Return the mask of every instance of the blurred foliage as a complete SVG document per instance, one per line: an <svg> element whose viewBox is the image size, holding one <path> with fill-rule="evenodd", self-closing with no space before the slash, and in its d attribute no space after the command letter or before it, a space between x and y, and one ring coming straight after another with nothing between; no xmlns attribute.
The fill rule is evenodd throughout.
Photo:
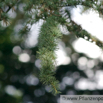
<svg viewBox="0 0 103 103"><path fill-rule="evenodd" d="M65 43L66 47L70 49L72 53L68 53L68 55L71 59L71 63L67 65L62 65L56 68L55 74L54 76L54 72L52 75L53 76L60 82L60 88L61 94L67 94L71 95L78 94L76 95L89 94L103 94L103 91L96 89L91 90L87 89L83 89L83 90L76 88L77 84L77 82L83 78L88 79L93 82L97 82L92 78L89 78L85 71L80 69L81 68L87 68L85 67L79 67L78 62L79 58L84 57L88 59L89 60L93 60L93 59L86 56L85 54L77 53L74 49L71 44L77 38L75 37L80 37L84 38L85 36L92 40L92 42L95 41L98 46L101 47L103 46L102 42L95 37L91 36L88 32L82 29L82 27L72 20L70 10L67 8L74 8L78 5L82 5L84 7L84 11L89 9L92 8L99 13L102 18L102 7L103 1L101 0L88 0L84 1L80 0L48 0L29 0L31 1L25 0L0 0L0 103L58 103L59 98L60 94L56 96L52 95L49 91L50 91L50 87L41 83L38 75L40 71L40 68L35 63L39 60L36 57L38 49L38 44L34 47L28 47L25 42L30 34L30 29L29 25L31 26L36 23L41 19L45 21L47 20L51 20L47 18L53 17L53 21L56 21L56 23L59 23L67 28L69 32L69 35L64 35L63 33L63 36L61 40ZM103 66L102 62L98 59L95 59L94 62L95 62L95 66L91 68L93 73L95 74L97 70L102 70ZM27 53L31 59L27 62L23 62L19 60L20 54L23 54L21 53ZM43 46L40 45L44 45L45 48L45 42L45 40L44 42L41 37L39 40L42 40L44 44L39 44L39 50L39 54L43 49L40 50ZM57 32L54 28L50 28L50 35L52 30L53 29L54 33ZM61 7L65 7L65 11L62 11ZM69 17L70 22L66 22L66 21ZM43 26L48 25L49 22L41 27L44 29ZM66 13L67 14L63 17L64 16L62 15ZM52 25L55 27L55 24ZM45 73L45 70L42 72ZM68 80L67 78L69 78L69 82ZM51 39L53 40L56 38ZM49 33L49 28L48 31ZM55 34L54 35L55 38Z"/></svg>

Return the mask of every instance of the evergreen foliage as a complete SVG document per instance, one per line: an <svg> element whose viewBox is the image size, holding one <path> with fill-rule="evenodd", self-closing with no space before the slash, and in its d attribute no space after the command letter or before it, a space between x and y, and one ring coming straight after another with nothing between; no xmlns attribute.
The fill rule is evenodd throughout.
<svg viewBox="0 0 103 103"><path fill-rule="evenodd" d="M24 28L21 29L18 33L18 35L23 36L23 35L28 33L30 29L28 26L28 24L32 24L31 25L37 22L41 19L45 21L44 22L40 29L40 32L38 40L39 40L38 46L39 48L38 52L38 56L37 56L41 61L40 79L44 84L52 86L51 87L51 89L54 95L55 94L59 93L58 91L59 87L58 86L59 82L56 79L54 75L55 75L55 65L56 61L55 60L56 58L55 51L57 48L58 41L62 36L62 35L59 29L59 25L62 25L67 27L68 31L72 34L77 35L75 36L84 38L85 36L92 40L92 43L94 40L99 47L103 47L103 45L102 41L101 41L95 37L94 37L89 33L87 31L83 30L81 26L76 23L71 19L71 15L70 12L67 7L76 7L77 5L81 5L83 6L85 10L91 8L96 11L101 15L103 14L103 10L102 6L103 2L102 0L0 0L0 24L0 29L5 28L2 26L2 22L6 24L7 27L4 27L11 29L14 25L16 23L16 19L19 19L24 18L23 21ZM17 16L19 14L15 19L12 19L8 14L8 13L12 8L13 12L17 12ZM19 11L20 3L23 7L23 12L21 11ZM65 11L62 10L63 6L65 9ZM68 23L67 19L71 20ZM65 16L62 15L66 14L65 15Z"/></svg>
<svg viewBox="0 0 103 103"><path fill-rule="evenodd" d="M40 60L41 60L41 67L42 65L41 69L42 68L40 72L40 79L43 83L47 85L51 85L52 88L51 88L53 91L55 95L58 91L57 92L58 88L58 81L55 80L57 79L55 79L53 70L55 69L54 63L55 63L56 56L55 56L54 52L57 48L57 39L61 37L61 34L59 29L58 28L58 23L56 23L55 18L55 16L48 18L44 24L42 25L39 37L39 52L38 52Z"/></svg>

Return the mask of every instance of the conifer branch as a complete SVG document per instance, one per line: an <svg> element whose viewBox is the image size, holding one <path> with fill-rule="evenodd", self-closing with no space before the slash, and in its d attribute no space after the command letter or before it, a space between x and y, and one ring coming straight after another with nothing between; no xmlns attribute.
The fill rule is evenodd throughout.
<svg viewBox="0 0 103 103"><path fill-rule="evenodd" d="M92 42L93 42L100 47L103 47L103 41L101 41L97 38L94 36L93 36L85 30L82 29L82 27L72 20L71 19L72 27L71 25L67 25L66 23L66 25L69 31L69 32L73 33L73 31L75 31L74 34L78 37L84 38L84 40L86 36L87 39L85 40Z"/></svg>
<svg viewBox="0 0 103 103"><path fill-rule="evenodd" d="M59 83L54 76L55 65L54 64L56 57L54 52L57 48L57 44L58 40L61 36L61 34L57 26L59 25L56 23L54 18L55 18L53 15L51 18L50 16L42 26L41 29L39 36L39 50L38 55L40 56L38 56L41 61L40 79L44 84L49 85L50 85L50 86L52 90L52 93L54 90L54 94L60 93L57 91L59 90L58 83Z"/></svg>
<svg viewBox="0 0 103 103"><path fill-rule="evenodd" d="M54 51L58 49L57 48L58 39L61 38L61 34L59 28L58 29L58 24L65 25L70 33L72 34L72 33L79 37L85 38L85 35L88 39L87 38L88 42L91 38L91 41L96 43L99 47L103 47L103 42L96 38L86 31L82 29L82 27L72 20L70 12L67 13L68 18L61 15L60 13L60 9L63 7L68 7L70 6L75 7L78 5L82 5L88 8L93 8L93 9L98 11L101 14L103 14L102 4L98 5L97 3L94 3L98 0L33 0L27 1L29 0L23 0L23 3L22 0L12 0L10 4L9 1L10 0L6 0L5 3L2 4L4 5L0 5L0 20L2 20L7 24L8 17L7 12L19 2L25 4L23 15L19 15L18 18L22 18L26 19L23 21L27 22L29 18L30 22L29 23L33 20L36 22L40 20L41 19L45 20L42 26L41 27L39 37L39 42L38 47L39 45L38 57L41 61L41 68L39 78L40 76L40 81L47 85L50 85L52 92L55 94L59 93L58 90L59 90L58 83L59 83L56 79L54 75L55 73L55 62L56 56ZM27 34L30 29L26 26L18 33L25 34ZM6 12L4 12L3 7L5 6L9 6L9 7ZM36 10L37 9L39 11L34 14L32 12L32 9ZM65 20L69 18L70 20L70 22L69 23ZM32 13L34 16L36 17L32 17ZM25 13L25 17L24 15Z"/></svg>

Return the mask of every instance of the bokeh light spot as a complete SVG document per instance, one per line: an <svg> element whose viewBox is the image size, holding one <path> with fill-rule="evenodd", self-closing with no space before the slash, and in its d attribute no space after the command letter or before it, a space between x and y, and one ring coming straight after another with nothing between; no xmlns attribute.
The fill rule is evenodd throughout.
<svg viewBox="0 0 103 103"><path fill-rule="evenodd" d="M19 61L24 62L29 62L30 61L30 57L27 53L23 53L19 55Z"/></svg>

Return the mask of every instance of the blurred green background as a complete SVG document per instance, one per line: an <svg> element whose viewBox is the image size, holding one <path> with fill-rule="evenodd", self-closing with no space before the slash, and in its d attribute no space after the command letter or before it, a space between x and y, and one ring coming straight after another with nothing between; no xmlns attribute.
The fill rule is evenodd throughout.
<svg viewBox="0 0 103 103"><path fill-rule="evenodd" d="M95 94L101 95L103 94L103 90L102 92L103 87L96 87L98 79L97 77L103 72L103 66L102 62L98 59L93 59L88 57L84 54L76 52L71 44L76 38L72 34L66 35L64 33L61 42L64 43L65 47L65 51L69 57L70 57L71 61L69 64L63 65L59 65L56 70L56 77L60 82L60 89L61 93L56 96L52 95L49 91L49 87L44 85L39 81L38 76L40 68L40 62L36 57L36 53L38 49L38 45L37 41L34 41L35 45L30 46L29 41L32 41L28 39L30 37L31 31L24 26L27 21L28 21L28 17L25 16L23 11L22 10L22 5L20 3L17 9L17 12L10 10L7 14L12 22L11 24L6 25L4 21L0 21L0 103L59 103L60 95L81 95L85 94L92 95L97 95ZM33 26L28 24L30 28ZM31 38L35 38L35 34L34 32L34 36ZM35 26L33 29L35 30ZM85 60L87 60L86 64Z"/></svg>

